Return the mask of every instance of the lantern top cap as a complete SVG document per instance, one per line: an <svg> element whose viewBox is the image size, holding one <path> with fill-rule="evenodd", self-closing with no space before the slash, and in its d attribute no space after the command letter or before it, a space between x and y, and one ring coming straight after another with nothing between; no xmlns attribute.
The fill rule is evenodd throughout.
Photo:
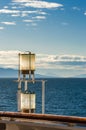
<svg viewBox="0 0 86 130"><path fill-rule="evenodd" d="M19 55L28 54L35 54L30 52L30 51L27 51L19 53Z"/></svg>

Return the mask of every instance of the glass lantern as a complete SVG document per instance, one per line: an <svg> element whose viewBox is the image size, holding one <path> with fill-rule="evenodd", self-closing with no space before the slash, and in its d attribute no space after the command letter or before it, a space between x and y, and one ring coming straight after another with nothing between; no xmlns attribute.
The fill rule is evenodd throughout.
<svg viewBox="0 0 86 130"><path fill-rule="evenodd" d="M36 101L36 94L34 93L28 92L24 92L26 93L21 93L21 110L22 112L31 113L35 112L36 106L35 99Z"/></svg>
<svg viewBox="0 0 86 130"><path fill-rule="evenodd" d="M34 74L35 68L35 54L29 53L23 53L25 54L20 54L20 70L22 74Z"/></svg>

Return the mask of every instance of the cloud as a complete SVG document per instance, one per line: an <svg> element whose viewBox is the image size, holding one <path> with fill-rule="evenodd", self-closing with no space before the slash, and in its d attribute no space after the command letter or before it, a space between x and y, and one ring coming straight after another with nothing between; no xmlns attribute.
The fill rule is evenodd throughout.
<svg viewBox="0 0 86 130"><path fill-rule="evenodd" d="M36 54L36 67L39 68L43 68L50 69L48 68L53 69L66 69L64 70L69 69L77 69L75 68L80 69L86 69L86 56L72 55L54 55L40 54ZM2 63L4 67L4 64L9 66L10 64L10 66L17 65L18 55L19 51L0 51L0 66Z"/></svg>
<svg viewBox="0 0 86 130"><path fill-rule="evenodd" d="M46 15L48 13L41 11L39 11L38 14Z"/></svg>
<svg viewBox="0 0 86 130"><path fill-rule="evenodd" d="M37 17L32 17L39 20L47 19L46 18L45 16L35 16Z"/></svg>
<svg viewBox="0 0 86 130"><path fill-rule="evenodd" d="M45 75L49 75L56 76L65 77L77 75L84 74L86 71L86 56L74 55L56 55L40 54L36 54L36 73L44 74ZM11 50L7 51L0 51L0 69L1 67L4 68L11 68L18 69L19 59L18 54L23 52L16 50L17 51Z"/></svg>
<svg viewBox="0 0 86 130"><path fill-rule="evenodd" d="M4 6L5 9L9 8L7 7L9 6Z"/></svg>
<svg viewBox="0 0 86 130"><path fill-rule="evenodd" d="M1 22L2 24L9 25L16 25L16 23L14 22Z"/></svg>
<svg viewBox="0 0 86 130"><path fill-rule="evenodd" d="M1 9L0 12L0 14L5 14L9 15L10 13L10 16L15 17L19 17L21 12L22 11L17 10L5 9Z"/></svg>
<svg viewBox="0 0 86 130"><path fill-rule="evenodd" d="M18 20L20 20L20 21L25 23L27 26L27 22L30 23L30 19L34 20L33 21L32 24L29 25L33 26L37 26L39 24L37 23L39 20L43 20L46 19L48 14L47 10L54 9L54 8L56 9L60 7L63 8L63 5L56 2L53 2L54 1L50 2L48 2L44 0L13 0L9 3L11 4L5 5L4 6L1 10L0 8L0 15L3 16L2 19L3 17L2 21L0 21L4 24L9 25L16 25ZM8 19L7 18L13 19L11 20L16 22L8 22L5 20L3 20L4 18ZM25 21L24 19L29 19ZM5 21L7 22L3 22L4 21Z"/></svg>
<svg viewBox="0 0 86 130"><path fill-rule="evenodd" d="M33 23L30 25L34 26L37 26L37 23Z"/></svg>
<svg viewBox="0 0 86 130"><path fill-rule="evenodd" d="M36 17L32 17L32 19L26 19L22 21L28 23L33 23L30 25L34 26L37 26L37 23L34 23L38 21L36 20L42 20L47 18L44 16L34 16Z"/></svg>
<svg viewBox="0 0 86 130"><path fill-rule="evenodd" d="M28 10L30 11L26 10L28 11L21 10L23 11L18 10L8 9L1 9L0 12L0 14L11 14L11 16L15 16L15 17L19 16L23 16L24 17L29 15L27 14L37 14L46 15L47 13L43 11L37 10L30 10L32 11Z"/></svg>
<svg viewBox="0 0 86 130"><path fill-rule="evenodd" d="M26 7L40 8L48 8L46 9L55 8L62 7L63 5L58 3L50 2L43 1L39 0L13 0L13 2L19 3L23 3L21 4Z"/></svg>
<svg viewBox="0 0 86 130"><path fill-rule="evenodd" d="M86 57L84 56L70 55L39 55L37 61L37 65L38 67L56 69L63 69L67 70L71 69L75 70L78 69L85 70L86 68Z"/></svg>
<svg viewBox="0 0 86 130"><path fill-rule="evenodd" d="M86 15L86 12L84 12L84 15Z"/></svg>
<svg viewBox="0 0 86 130"><path fill-rule="evenodd" d="M18 68L18 55L19 51L0 51L0 67L5 68Z"/></svg>
<svg viewBox="0 0 86 130"><path fill-rule="evenodd" d="M33 21L34 20L30 20L26 19L28 20L23 20L23 22L32 23Z"/></svg>
<svg viewBox="0 0 86 130"><path fill-rule="evenodd" d="M15 17L19 17L21 15L19 14L13 14L10 16Z"/></svg>
<svg viewBox="0 0 86 130"><path fill-rule="evenodd" d="M75 6L71 8L74 10L80 11L81 9L78 7Z"/></svg>
<svg viewBox="0 0 86 130"><path fill-rule="evenodd" d="M12 6L12 9L17 9L17 7L16 6Z"/></svg>
<svg viewBox="0 0 86 130"><path fill-rule="evenodd" d="M13 10L5 9L1 9L0 12L0 14L16 14L21 12L18 10Z"/></svg>
<svg viewBox="0 0 86 130"><path fill-rule="evenodd" d="M0 30L3 30L4 28L5 27L0 27Z"/></svg>

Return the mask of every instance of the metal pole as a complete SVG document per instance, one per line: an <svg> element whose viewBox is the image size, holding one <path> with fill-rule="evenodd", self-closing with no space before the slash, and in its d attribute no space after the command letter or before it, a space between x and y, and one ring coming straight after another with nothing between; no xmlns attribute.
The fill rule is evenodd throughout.
<svg viewBox="0 0 86 130"><path fill-rule="evenodd" d="M27 91L27 81L25 79L25 91Z"/></svg>
<svg viewBox="0 0 86 130"><path fill-rule="evenodd" d="M18 111L21 111L21 87L20 74L20 52L19 55L19 64L18 77L18 83L19 81L18 86L17 98L18 104Z"/></svg>
<svg viewBox="0 0 86 130"><path fill-rule="evenodd" d="M21 81L19 81L18 88L17 98L18 104L18 111L21 111Z"/></svg>
<svg viewBox="0 0 86 130"><path fill-rule="evenodd" d="M20 80L20 52L19 54L19 65L18 76L18 80Z"/></svg>
<svg viewBox="0 0 86 130"><path fill-rule="evenodd" d="M42 80L42 114L46 113L45 112L45 82L46 81Z"/></svg>
<svg viewBox="0 0 86 130"><path fill-rule="evenodd" d="M29 93L29 113L31 113L31 93Z"/></svg>
<svg viewBox="0 0 86 130"><path fill-rule="evenodd" d="M28 57L29 55L29 78L31 81L31 53L30 51Z"/></svg>

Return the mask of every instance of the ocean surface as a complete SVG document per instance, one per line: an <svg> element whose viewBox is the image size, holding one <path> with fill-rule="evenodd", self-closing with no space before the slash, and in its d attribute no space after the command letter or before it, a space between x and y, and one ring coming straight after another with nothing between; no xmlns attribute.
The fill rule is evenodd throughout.
<svg viewBox="0 0 86 130"><path fill-rule="evenodd" d="M50 79L45 79L47 80L46 84L45 95L46 95L45 100L45 113L50 114L64 115L77 116L86 117L86 79L84 78L48 78ZM0 81L0 111L17 111L17 93L18 83L14 81L17 79L5 79L1 78ZM41 92L42 90L41 83L37 83L33 84L32 83L28 85L28 89L31 91L36 93L36 113L41 113ZM22 91L24 91L24 86L23 88L24 83L23 85L22 83Z"/></svg>

